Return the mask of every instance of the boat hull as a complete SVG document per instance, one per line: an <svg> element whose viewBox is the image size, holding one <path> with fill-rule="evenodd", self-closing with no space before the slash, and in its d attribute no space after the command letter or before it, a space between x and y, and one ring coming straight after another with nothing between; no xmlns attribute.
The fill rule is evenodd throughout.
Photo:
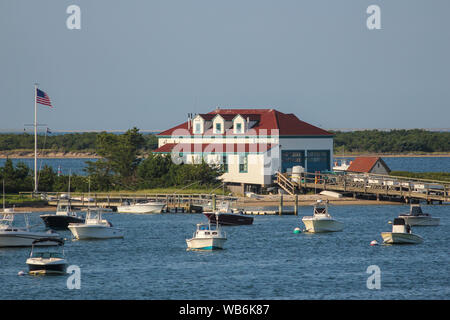
<svg viewBox="0 0 450 320"><path fill-rule="evenodd" d="M423 242L423 240L420 236L413 234L405 233L383 232L381 235L385 244L418 244Z"/></svg>
<svg viewBox="0 0 450 320"><path fill-rule="evenodd" d="M60 235L56 235L48 234L43 232L35 233L25 232L17 231L19 232L0 231L0 247L31 247L34 240L45 238L50 238L61 239ZM35 245L37 246L54 246L59 244L55 242L49 241L47 242L42 242Z"/></svg>
<svg viewBox="0 0 450 320"><path fill-rule="evenodd" d="M147 205L134 205L118 206L117 208L117 212L122 213L129 213L144 214L161 213L163 209L165 206L165 204L151 204Z"/></svg>
<svg viewBox="0 0 450 320"><path fill-rule="evenodd" d="M309 217L305 217L301 220L305 224L306 232L315 233L338 232L343 230L344 226L344 224L333 219L316 219Z"/></svg>
<svg viewBox="0 0 450 320"><path fill-rule="evenodd" d="M245 216L238 214L231 214L219 213L218 216L218 223L221 225L227 226L244 225L251 225L253 222L254 218L252 217ZM204 213L204 214L209 220L211 224L215 224L216 222L216 214L214 213Z"/></svg>
<svg viewBox="0 0 450 320"><path fill-rule="evenodd" d="M26 263L27 263L29 270L29 274L36 275L57 275L66 274L67 262L63 259L60 260L60 261L52 263L43 263L39 261L35 261L34 259L28 259Z"/></svg>
<svg viewBox="0 0 450 320"><path fill-rule="evenodd" d="M75 238L79 240L88 239L104 239L119 238L123 238L123 232L119 229L112 227L105 226L89 225L81 224L77 225L77 224L67 226L72 233Z"/></svg>
<svg viewBox="0 0 450 320"><path fill-rule="evenodd" d="M74 216L57 215L53 214L54 215L47 214L49 215L42 215L40 216L47 228L49 228L57 230L67 230L70 223L84 223L85 220L86 219Z"/></svg>
<svg viewBox="0 0 450 320"><path fill-rule="evenodd" d="M225 242L228 239L224 238L194 238L190 239L186 239L188 250L218 250L223 249Z"/></svg>
<svg viewBox="0 0 450 320"><path fill-rule="evenodd" d="M404 219L406 223L410 225L411 226L435 226L439 225L441 219L437 218L430 217L424 216L399 216L399 217Z"/></svg>

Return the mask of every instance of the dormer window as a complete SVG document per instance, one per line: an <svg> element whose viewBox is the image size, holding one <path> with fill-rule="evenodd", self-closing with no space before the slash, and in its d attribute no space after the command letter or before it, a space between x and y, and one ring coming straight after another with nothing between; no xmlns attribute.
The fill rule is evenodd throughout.
<svg viewBox="0 0 450 320"><path fill-rule="evenodd" d="M213 119L213 133L216 134L223 134L225 129L225 122L224 118L220 115L216 115Z"/></svg>
<svg viewBox="0 0 450 320"><path fill-rule="evenodd" d="M197 115L193 120L192 124L193 128L192 129L194 134L203 134L204 130L205 122L203 118L199 115Z"/></svg>
<svg viewBox="0 0 450 320"><path fill-rule="evenodd" d="M240 134L244 133L245 129L245 119L241 116L243 115L237 115L233 120L233 128L234 134Z"/></svg>

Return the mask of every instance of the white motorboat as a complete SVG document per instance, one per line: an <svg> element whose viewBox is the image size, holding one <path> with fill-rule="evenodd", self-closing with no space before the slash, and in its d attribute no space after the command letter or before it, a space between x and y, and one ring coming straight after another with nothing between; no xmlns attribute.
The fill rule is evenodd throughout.
<svg viewBox="0 0 450 320"><path fill-rule="evenodd" d="M142 214L155 213L161 213L163 209L166 205L164 202L159 202L151 201L141 202L135 203L133 204L128 201L127 201L122 204L122 205L117 207L117 212L122 213L138 213Z"/></svg>
<svg viewBox="0 0 450 320"><path fill-rule="evenodd" d="M429 214L427 213L423 213L420 204L411 204L409 213L400 214L398 218L403 218L408 225L413 226L435 226L439 225L440 219L438 218L433 217Z"/></svg>
<svg viewBox="0 0 450 320"><path fill-rule="evenodd" d="M306 232L317 233L328 232L332 232L343 231L344 224L334 219L329 215L328 210L328 206L327 202L322 202L322 200L318 200L314 205L313 216L306 216L302 218L302 222L304 223L306 228Z"/></svg>
<svg viewBox="0 0 450 320"><path fill-rule="evenodd" d="M32 246L33 241L41 239L57 239L62 240L60 235L50 230L46 232L39 232L31 231L28 222L28 218L26 213L18 213L11 209L4 209L2 218L0 220L0 247L25 247ZM25 220L25 227L21 228L13 226L14 219L17 214L23 215ZM49 246L58 245L53 241L42 241L36 245L43 246Z"/></svg>
<svg viewBox="0 0 450 320"><path fill-rule="evenodd" d="M47 227L53 229L63 229L61 230L67 229L69 223L83 223L84 219L78 212L73 210L70 200L59 200L55 214L44 214L39 216L44 222Z"/></svg>
<svg viewBox="0 0 450 320"><path fill-rule="evenodd" d="M66 272L67 263L65 258L63 249L59 252L55 250L49 251L48 249L47 251L35 250L35 246L42 242L55 242L57 246L63 248L64 242L60 240L49 238L44 238L33 241L30 256L26 261L29 269L29 273L33 275L60 274L65 274Z"/></svg>
<svg viewBox="0 0 450 320"><path fill-rule="evenodd" d="M345 172L350 166L352 162L352 160L348 159L339 159L334 162L333 171L340 172Z"/></svg>
<svg viewBox="0 0 450 320"><path fill-rule="evenodd" d="M192 238L190 239L186 239L188 250L210 250L223 249L226 239L227 241L226 233L220 229L219 225L216 222L215 228L209 223L207 224L201 223L197 224L197 228Z"/></svg>
<svg viewBox="0 0 450 320"><path fill-rule="evenodd" d="M395 218L392 227L392 232L382 232L381 235L385 244L415 244L422 243L423 239L419 235L413 234L410 225L406 223L403 218Z"/></svg>
<svg viewBox="0 0 450 320"><path fill-rule="evenodd" d="M113 227L111 223L105 219L102 218L102 208L88 208L86 216L84 223L71 223L67 226L71 232L76 239L102 239L119 238L123 238L123 233L120 229Z"/></svg>

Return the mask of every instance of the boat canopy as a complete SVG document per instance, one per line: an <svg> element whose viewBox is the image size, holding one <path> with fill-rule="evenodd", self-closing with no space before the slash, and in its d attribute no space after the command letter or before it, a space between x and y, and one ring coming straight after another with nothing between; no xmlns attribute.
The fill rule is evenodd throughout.
<svg viewBox="0 0 450 320"><path fill-rule="evenodd" d="M394 225L404 225L406 224L404 219L402 218L395 218L393 224Z"/></svg>
<svg viewBox="0 0 450 320"><path fill-rule="evenodd" d="M410 214L413 215L418 216L416 215L421 215L423 214L422 210L420 206L411 206L410 210Z"/></svg>

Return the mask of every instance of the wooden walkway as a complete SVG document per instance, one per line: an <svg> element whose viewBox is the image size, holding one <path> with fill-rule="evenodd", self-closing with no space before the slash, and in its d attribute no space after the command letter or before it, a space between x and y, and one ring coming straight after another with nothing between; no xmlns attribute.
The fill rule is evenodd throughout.
<svg viewBox="0 0 450 320"><path fill-rule="evenodd" d="M195 213L202 212L204 206L212 208L217 206L218 207L220 203L225 201L230 202L237 201L237 197L223 196L212 194L155 194L111 193L70 193L71 204L77 207L84 207L91 206L115 209L126 201L130 201L131 203L147 201L156 201L166 203L166 212L184 212ZM59 200L66 198L67 193L59 193L54 192L45 194L46 199L51 206L56 206Z"/></svg>
<svg viewBox="0 0 450 320"><path fill-rule="evenodd" d="M429 203L436 202L440 203L449 202L450 183L446 182L431 180L409 178L370 174L355 174L351 173L341 174L326 174L304 173L294 176L277 172L276 175L275 183L288 193L292 195L304 192L308 190L314 190L318 192L325 190L333 191L345 194L353 194L354 197L361 196L381 198L396 198L402 201L409 202L412 200L426 201Z"/></svg>

